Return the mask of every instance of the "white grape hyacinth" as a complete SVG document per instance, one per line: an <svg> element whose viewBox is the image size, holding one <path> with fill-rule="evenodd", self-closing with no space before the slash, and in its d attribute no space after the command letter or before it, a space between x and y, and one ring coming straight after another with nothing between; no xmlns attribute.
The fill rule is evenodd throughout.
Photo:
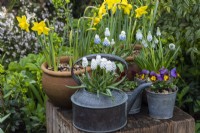
<svg viewBox="0 0 200 133"><path fill-rule="evenodd" d="M107 38L108 36L109 38L110 34L109 28L106 28L104 33Z"/></svg>
<svg viewBox="0 0 200 133"><path fill-rule="evenodd" d="M158 27L157 26L157 30L156 34L157 36L161 36L160 28Z"/></svg>
<svg viewBox="0 0 200 133"><path fill-rule="evenodd" d="M88 66L88 61L86 57L83 57L82 60L82 67L84 68Z"/></svg>
<svg viewBox="0 0 200 133"><path fill-rule="evenodd" d="M100 65L101 61L101 55L97 55L96 58L97 65Z"/></svg>
<svg viewBox="0 0 200 133"><path fill-rule="evenodd" d="M175 50L175 44L171 43L169 45L169 49L171 50Z"/></svg>
<svg viewBox="0 0 200 133"><path fill-rule="evenodd" d="M158 44L158 42L159 42L157 38L155 36L154 41L155 42L153 43Z"/></svg>
<svg viewBox="0 0 200 133"><path fill-rule="evenodd" d="M101 60L100 67L102 69L104 69L106 67L107 59L106 58L102 58Z"/></svg>
<svg viewBox="0 0 200 133"><path fill-rule="evenodd" d="M115 71L117 67L116 66L115 62L112 62L112 70Z"/></svg>
<svg viewBox="0 0 200 133"><path fill-rule="evenodd" d="M142 33L140 29L138 29L136 35L136 39L137 41L142 40L143 37Z"/></svg>
<svg viewBox="0 0 200 133"><path fill-rule="evenodd" d="M110 60L106 62L106 66L105 69L106 67L106 72L110 72L113 71L113 65L111 61Z"/></svg>
<svg viewBox="0 0 200 133"><path fill-rule="evenodd" d="M112 39L111 41L111 45L112 47L115 43L114 39Z"/></svg>
<svg viewBox="0 0 200 133"><path fill-rule="evenodd" d="M97 63L96 59L92 59L91 64L91 69L93 70L97 69L98 64Z"/></svg>
<svg viewBox="0 0 200 133"><path fill-rule="evenodd" d="M146 41L145 40L141 40L143 41L141 42L144 47L148 47L148 45Z"/></svg>
<svg viewBox="0 0 200 133"><path fill-rule="evenodd" d="M153 38L151 32L149 30L147 37L147 41L151 42Z"/></svg>

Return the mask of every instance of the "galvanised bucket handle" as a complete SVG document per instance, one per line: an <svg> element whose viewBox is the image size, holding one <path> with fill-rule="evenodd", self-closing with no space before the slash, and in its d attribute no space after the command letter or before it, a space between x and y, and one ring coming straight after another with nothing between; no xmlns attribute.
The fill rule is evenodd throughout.
<svg viewBox="0 0 200 133"><path fill-rule="evenodd" d="M124 76L127 76L128 65L126 61L120 57L115 55L109 54L104 54L100 53L100 54L91 54L83 57L78 59L73 65L71 71L72 76L76 83L80 85L81 85L81 83L79 79L80 78L76 78L78 77L74 74L74 66L81 61L82 61L83 58L86 57L88 61L91 61L94 57L95 59L97 55L99 55L102 57L100 58L105 58L111 61L117 61L121 63L125 66L125 72L124 70L125 74Z"/></svg>

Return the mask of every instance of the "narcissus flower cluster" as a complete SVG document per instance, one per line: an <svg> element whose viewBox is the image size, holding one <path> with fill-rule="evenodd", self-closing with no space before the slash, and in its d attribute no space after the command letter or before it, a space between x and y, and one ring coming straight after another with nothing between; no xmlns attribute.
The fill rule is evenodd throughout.
<svg viewBox="0 0 200 133"><path fill-rule="evenodd" d="M48 34L50 30L46 25L44 21L40 21L42 22L33 22L33 27L31 28L32 30L37 32L38 36L39 35L43 34L48 35ZM29 27L30 25L25 15L24 15L21 17L17 16L17 19L19 23L18 25L21 29L27 31L25 32L29 32Z"/></svg>
<svg viewBox="0 0 200 133"><path fill-rule="evenodd" d="M129 3L128 0L104 0L104 1L99 8L98 13L98 15L97 16L93 18L93 24L96 25L100 22L104 15L109 14L107 13L112 12L112 14L115 14L117 10L117 9L122 10L125 15L133 16L131 12L133 8L132 4ZM147 11L146 11L148 7L146 6L142 6L135 9L135 13L134 11L133 13L135 17L135 18L139 18L143 16L141 15L147 14Z"/></svg>

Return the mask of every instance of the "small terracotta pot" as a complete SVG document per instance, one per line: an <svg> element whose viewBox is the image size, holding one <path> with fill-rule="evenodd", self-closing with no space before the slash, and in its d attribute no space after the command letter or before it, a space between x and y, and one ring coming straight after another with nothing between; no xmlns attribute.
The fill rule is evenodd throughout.
<svg viewBox="0 0 200 133"><path fill-rule="evenodd" d="M75 89L71 89L66 87L65 85L72 86L76 86L77 84L74 80L71 75L71 71L67 72L58 72L52 71L47 69L47 63L43 63L41 67L42 71L43 71L42 78L42 86L44 91L52 103L57 106L70 109L72 106L71 99L70 101L71 95L77 90ZM70 57L61 57L60 62L63 63L69 63ZM84 71L84 69L80 69L82 70L74 71L75 74L79 75L83 73ZM85 70L89 71L89 67Z"/></svg>
<svg viewBox="0 0 200 133"><path fill-rule="evenodd" d="M141 70L134 61L134 59L137 53L131 56L126 57L125 61L126 60L128 64L128 71L127 76L129 80L134 80L135 74L140 72ZM133 49L135 50L139 50L138 51L142 49L142 45L138 44L137 44L135 45L134 45Z"/></svg>

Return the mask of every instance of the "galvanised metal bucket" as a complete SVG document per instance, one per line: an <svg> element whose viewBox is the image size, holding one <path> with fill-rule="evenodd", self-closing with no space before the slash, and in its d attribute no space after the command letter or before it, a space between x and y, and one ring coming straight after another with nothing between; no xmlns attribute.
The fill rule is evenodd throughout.
<svg viewBox="0 0 200 133"><path fill-rule="evenodd" d="M150 117L157 119L168 119L173 117L173 113L176 97L176 93L177 95L178 87L177 90L174 92L168 94L156 93L152 92L148 90L146 90L147 98L149 113Z"/></svg>
<svg viewBox="0 0 200 133"><path fill-rule="evenodd" d="M80 89L82 90L77 91L71 98L73 105L73 125L78 129L82 130L82 131L99 133L102 132L112 132L118 130L122 128L126 125L127 121L127 101L128 97L127 96L124 92L120 91L113 90L112 92L113 98L105 96L100 94L98 98L96 94L94 94L89 92L84 89Z"/></svg>

